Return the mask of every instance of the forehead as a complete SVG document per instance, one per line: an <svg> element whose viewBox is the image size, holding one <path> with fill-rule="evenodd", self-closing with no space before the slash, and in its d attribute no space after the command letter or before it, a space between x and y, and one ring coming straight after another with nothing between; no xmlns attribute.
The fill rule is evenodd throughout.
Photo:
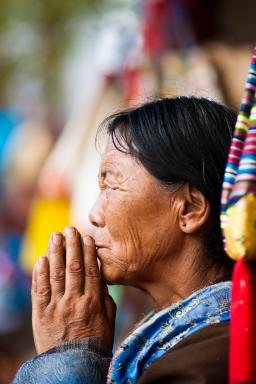
<svg viewBox="0 0 256 384"><path fill-rule="evenodd" d="M120 151L115 147L113 143L111 137L107 143L104 151L102 155L101 163L99 171L99 176L104 176L104 179L107 174L112 177L116 179L121 184L129 187L131 191L143 192L148 191L154 190L156 192L157 188L156 187L157 183L155 178L147 171L138 159L131 155Z"/></svg>

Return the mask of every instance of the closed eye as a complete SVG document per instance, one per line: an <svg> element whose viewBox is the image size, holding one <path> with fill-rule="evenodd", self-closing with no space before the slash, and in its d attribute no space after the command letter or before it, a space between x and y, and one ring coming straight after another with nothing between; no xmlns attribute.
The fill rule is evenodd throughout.
<svg viewBox="0 0 256 384"><path fill-rule="evenodd" d="M102 183L99 183L99 187L101 191L108 190L108 189L113 190L117 190L118 188L118 186L116 185L104 182L100 182Z"/></svg>
<svg viewBox="0 0 256 384"><path fill-rule="evenodd" d="M117 190L118 188L118 186L112 185L105 185L105 189Z"/></svg>
<svg viewBox="0 0 256 384"><path fill-rule="evenodd" d="M108 172L104 171L105 172L101 172L101 173L98 177L98 181L100 190L102 191L107 189L111 189L114 190L118 189L118 184L117 186L115 182L112 183L110 179L110 175L108 178Z"/></svg>

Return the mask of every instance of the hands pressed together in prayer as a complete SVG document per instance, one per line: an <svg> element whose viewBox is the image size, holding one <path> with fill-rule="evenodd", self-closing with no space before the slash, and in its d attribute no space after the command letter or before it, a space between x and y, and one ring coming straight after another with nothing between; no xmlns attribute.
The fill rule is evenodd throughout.
<svg viewBox="0 0 256 384"><path fill-rule="evenodd" d="M35 345L38 355L66 341L94 336L100 338L108 347L112 348L114 333L114 328L116 308L114 301L108 293L108 289L101 276L97 260L96 248L93 238L89 236L82 237L74 227L68 227L65 231L65 236L60 233L53 233L50 239L46 257L40 257L33 271L32 290L32 322Z"/></svg>

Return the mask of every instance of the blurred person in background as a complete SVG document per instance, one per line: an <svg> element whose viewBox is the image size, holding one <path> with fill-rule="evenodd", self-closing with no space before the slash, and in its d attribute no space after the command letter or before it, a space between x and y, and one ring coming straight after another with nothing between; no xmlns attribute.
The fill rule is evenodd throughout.
<svg viewBox="0 0 256 384"><path fill-rule="evenodd" d="M34 340L38 356L25 363L17 373L13 383L141 383L228 383L228 336L230 301L230 277L232 266L223 249L219 218L222 181L236 116L234 112L223 105L203 98L181 97L172 99L164 98L110 116L104 123L108 134L108 142L103 154L99 174L100 194L90 213L92 228L90 235L81 237L76 228L67 227L64 234L55 233L51 236L46 257L40 257L33 273L32 291ZM143 291L151 299L154 310L134 329L112 356L115 321L115 305L108 292L106 284L118 284L135 287Z"/></svg>

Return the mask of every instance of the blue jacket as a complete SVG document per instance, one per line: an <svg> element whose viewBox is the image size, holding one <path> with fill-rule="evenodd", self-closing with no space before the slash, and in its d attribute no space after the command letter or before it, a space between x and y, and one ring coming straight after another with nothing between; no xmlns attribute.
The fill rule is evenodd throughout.
<svg viewBox="0 0 256 384"><path fill-rule="evenodd" d="M13 384L98 384L102 384L106 382L106 378L112 355L111 351L106 348L98 338L94 337L90 337L82 340L77 340L69 341L42 354L24 363L16 374Z"/></svg>

